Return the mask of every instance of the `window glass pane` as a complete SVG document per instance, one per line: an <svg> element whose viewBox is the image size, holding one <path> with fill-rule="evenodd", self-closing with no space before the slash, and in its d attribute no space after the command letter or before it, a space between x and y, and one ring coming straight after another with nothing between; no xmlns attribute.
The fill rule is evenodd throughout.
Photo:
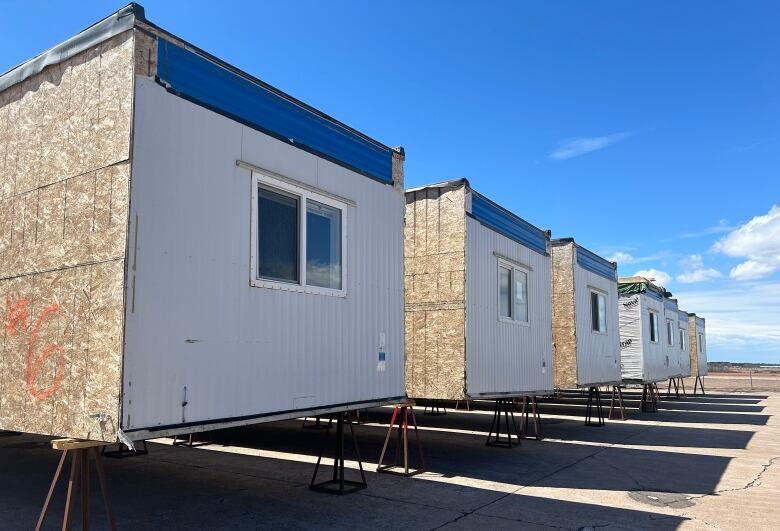
<svg viewBox="0 0 780 531"><path fill-rule="evenodd" d="M702 338L702 334L698 334L698 342L699 352L703 352Z"/></svg>
<svg viewBox="0 0 780 531"><path fill-rule="evenodd" d="M600 331L599 313L599 309L598 294L594 292L591 292L591 310L592 330L598 332Z"/></svg>
<svg viewBox="0 0 780 531"><path fill-rule="evenodd" d="M667 339L668 345L672 346L674 344L673 341L673 325L671 321L667 320Z"/></svg>
<svg viewBox="0 0 780 531"><path fill-rule="evenodd" d="M680 346L681 350L684 350L684 330L682 329L679 330L679 334Z"/></svg>
<svg viewBox="0 0 780 531"><path fill-rule="evenodd" d="M518 270L514 270L515 280L515 319L524 322L528 322L528 297L527 274L526 272Z"/></svg>
<svg viewBox="0 0 780 531"><path fill-rule="evenodd" d="M306 231L306 285L337 289L341 289L342 285L342 244L341 210L312 200L307 198L306 207L307 212Z"/></svg>
<svg viewBox="0 0 780 531"><path fill-rule="evenodd" d="M511 300L510 277L510 270L503 267L499 267L499 308L501 317L511 317Z"/></svg>
<svg viewBox="0 0 780 531"><path fill-rule="evenodd" d="M258 248L257 252L258 276L262 278L292 282L298 282L299 273L298 256L299 213L298 209L299 199L260 187L258 191Z"/></svg>
<svg viewBox="0 0 780 531"><path fill-rule="evenodd" d="M598 295L598 306L599 328L599 332L605 332L607 327L606 324L606 301L604 295Z"/></svg>
<svg viewBox="0 0 780 531"><path fill-rule="evenodd" d="M657 318L656 314L651 312L650 315L650 339L653 343L657 341Z"/></svg>

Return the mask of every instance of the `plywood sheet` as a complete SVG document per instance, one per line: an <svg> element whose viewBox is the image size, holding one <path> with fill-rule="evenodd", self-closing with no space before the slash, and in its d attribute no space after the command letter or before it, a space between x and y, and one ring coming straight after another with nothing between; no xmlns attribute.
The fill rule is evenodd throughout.
<svg viewBox="0 0 780 531"><path fill-rule="evenodd" d="M460 399L464 397L465 385L465 186L459 185L451 188L430 188L408 193L404 243L405 259L406 347L406 383L408 396L417 398Z"/></svg>
<svg viewBox="0 0 780 531"><path fill-rule="evenodd" d="M551 246L552 256L552 325L553 347L553 383L556 388L571 388L576 386L577 380L577 367L574 276L574 243Z"/></svg>
<svg viewBox="0 0 780 531"><path fill-rule="evenodd" d="M114 441L118 427L124 285L132 115L134 52L133 31L127 31L47 69L0 94L0 325L0 428L48 435Z"/></svg>

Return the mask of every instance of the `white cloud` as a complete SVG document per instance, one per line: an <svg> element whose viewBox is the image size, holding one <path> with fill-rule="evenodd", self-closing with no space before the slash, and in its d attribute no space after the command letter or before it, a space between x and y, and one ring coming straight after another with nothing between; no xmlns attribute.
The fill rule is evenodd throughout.
<svg viewBox="0 0 780 531"><path fill-rule="evenodd" d="M732 257L749 259L732 268L729 275L736 280L750 280L764 278L780 270L780 207L774 205L766 215L757 216L719 240L714 246L714 250Z"/></svg>
<svg viewBox="0 0 780 531"><path fill-rule="evenodd" d="M704 268L703 259L701 255L695 254L685 257L679 262L684 271L675 278L679 283L695 283L722 277L722 274L714 268Z"/></svg>
<svg viewBox="0 0 780 531"><path fill-rule="evenodd" d="M644 270L640 270L635 273L634 272L634 276L641 276L653 281L654 283L659 285L665 287L672 281L672 277L667 273L663 271L652 268Z"/></svg>
<svg viewBox="0 0 780 531"><path fill-rule="evenodd" d="M565 160L605 148L608 146L629 138L634 133L628 132L622 132L598 137L586 137L573 139L562 142L549 156L552 160Z"/></svg>
<svg viewBox="0 0 780 531"><path fill-rule="evenodd" d="M619 251L607 257L607 261L616 262L619 264L629 264L634 262L635 258L631 254L624 252Z"/></svg>
<svg viewBox="0 0 780 531"><path fill-rule="evenodd" d="M724 219L720 219L718 224L714 226L708 227L698 232L688 233L680 235L680 238L695 238L714 234L718 234L728 232L734 229L735 227L729 225L728 220Z"/></svg>

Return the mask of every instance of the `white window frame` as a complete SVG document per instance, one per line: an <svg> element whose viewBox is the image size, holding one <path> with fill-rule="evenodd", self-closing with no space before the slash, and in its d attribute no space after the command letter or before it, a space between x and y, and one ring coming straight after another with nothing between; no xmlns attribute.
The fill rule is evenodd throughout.
<svg viewBox="0 0 780 531"><path fill-rule="evenodd" d="M672 319L666 319L667 339L667 347L675 347L674 328L674 324Z"/></svg>
<svg viewBox="0 0 780 531"><path fill-rule="evenodd" d="M679 336L680 342L680 349L685 352L685 337L688 331L678 325Z"/></svg>
<svg viewBox="0 0 780 531"><path fill-rule="evenodd" d="M517 263L506 260L498 257L496 267L497 277L496 290L497 300L497 304L496 308L499 321L511 324L530 327L531 307L530 299L531 289L531 268L522 266ZM516 319L517 313L515 307L516 293L515 272L520 271L525 273L527 282L527 321L521 321ZM510 307L511 317L502 316L500 307L501 303L500 296L500 268L504 268L510 270L510 295L511 305Z"/></svg>
<svg viewBox="0 0 780 531"><path fill-rule="evenodd" d="M698 346L698 350L699 354L704 352L703 339L703 333L699 332L697 332L698 342L697 340Z"/></svg>
<svg viewBox="0 0 780 531"><path fill-rule="evenodd" d="M252 175L251 208L251 224L250 285L255 287L303 293L340 297L347 297L347 253L348 205L333 198L253 170ZM299 266L298 282L290 282L260 278L257 271L258 237L258 190L261 185L286 195L292 195L298 198L299 204L299 225L298 246ZM341 213L341 289L328 288L317 286L306 285L307 243L307 200L312 200L338 209Z"/></svg>
<svg viewBox="0 0 780 531"><path fill-rule="evenodd" d="M589 295L590 293L589 302L591 305L590 311L591 321L593 317L592 300L592 294L595 294L604 298L605 308L605 313L608 307L608 296L606 292L597 288L593 287L589 287ZM608 329L609 327L608 322L607 315L605 315L605 330L593 330L593 321L591 324L591 333L599 335L608 335Z"/></svg>
<svg viewBox="0 0 780 531"><path fill-rule="evenodd" d="M649 339L651 343L659 343L659 335L658 318L659 312L652 310L648 310L649 316ZM654 322L653 316L655 316L655 339L653 339L653 320Z"/></svg>

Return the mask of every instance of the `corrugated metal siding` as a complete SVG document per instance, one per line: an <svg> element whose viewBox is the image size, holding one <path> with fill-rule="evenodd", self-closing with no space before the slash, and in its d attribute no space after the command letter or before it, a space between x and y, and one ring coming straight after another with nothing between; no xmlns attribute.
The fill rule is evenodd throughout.
<svg viewBox="0 0 780 531"><path fill-rule="evenodd" d="M703 319L696 317L696 329L697 333L696 337L698 342L698 334L702 333L702 346L701 351L697 350L698 372L699 375L703 376L708 374L707 353L707 346L705 326L705 322Z"/></svg>
<svg viewBox="0 0 780 531"><path fill-rule="evenodd" d="M308 109L259 83L242 76L194 52L161 39L158 42L158 76L170 91L271 135L289 144L314 152L385 183L392 183L392 158L390 149L380 145L340 124Z"/></svg>
<svg viewBox="0 0 780 531"><path fill-rule="evenodd" d="M619 328L617 284L614 274L612 280L579 265L579 260L574 272L576 333L577 339L577 386L617 382L621 381L620 352L620 332ZM602 292L606 295L607 329L605 334L593 333L591 319L591 288ZM578 247L576 252L579 257L582 248Z"/></svg>
<svg viewBox="0 0 780 531"><path fill-rule="evenodd" d="M132 186L126 341L124 372L123 428L127 429L246 416L404 395L403 364L403 191L369 179L170 94L155 83L137 77ZM250 268L251 173L235 165L239 159L357 202L347 210L346 298L250 287ZM377 372L379 333L386 333L386 372ZM182 409L183 387L187 387L187 407Z"/></svg>
<svg viewBox="0 0 780 531"><path fill-rule="evenodd" d="M552 391L551 274L550 257L534 251L484 226L469 216L466 220L466 304L467 312L466 335L466 386L468 394L521 393L543 392ZM498 321L498 259L496 253L531 268L529 279L529 326Z"/></svg>
<svg viewBox="0 0 780 531"><path fill-rule="evenodd" d="M548 253L548 240L545 232L506 210L480 194L472 191L470 195L471 203L469 212L475 218L486 226L508 238L540 253Z"/></svg>
<svg viewBox="0 0 780 531"><path fill-rule="evenodd" d="M676 301L669 299L664 299L664 318L662 339L669 362L667 376L671 378L682 376L681 350L679 344L679 314ZM666 335L666 320L672 322L672 335L673 343L670 347Z"/></svg>
<svg viewBox="0 0 780 531"><path fill-rule="evenodd" d="M643 339L642 343L643 353L643 365L644 381L650 382L663 380L668 378L669 363L666 350L663 342L664 338L664 319L663 300L647 294L655 292L649 291L639 296L642 308L641 318L643 331L642 335ZM649 311L652 310L658 313L658 341L654 342L650 341L650 324Z"/></svg>

